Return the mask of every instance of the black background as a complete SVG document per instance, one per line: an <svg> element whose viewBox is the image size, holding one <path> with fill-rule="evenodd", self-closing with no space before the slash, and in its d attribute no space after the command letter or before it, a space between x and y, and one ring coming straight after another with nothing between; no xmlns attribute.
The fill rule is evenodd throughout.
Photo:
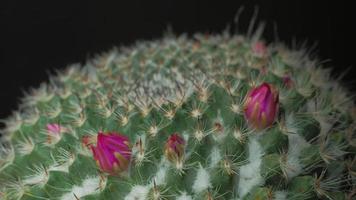
<svg viewBox="0 0 356 200"><path fill-rule="evenodd" d="M15 109L24 91L32 87L38 87L41 82L48 80L48 74L71 63L83 62L94 55L118 45L131 45L135 40L143 39L147 40L161 37L169 23L176 34L200 32L218 33L225 29L227 24L232 22L239 7L245 7L240 19L239 30L245 33L254 10L255 5L259 7L258 19L266 21L267 25L264 36L267 41L274 41L274 22L277 26L279 39L290 45L293 39L302 42L307 39L310 47L316 40L318 44L316 53L321 60L330 60L325 64L332 66L336 74L349 70L343 80L354 92L356 83L354 80L356 59L355 43L356 7L352 5L352 1L311 1L269 0L257 1L251 0L237 1L217 1L195 0L183 1L163 0L159 1L139 0L94 1L90 0L54 1L19 0L6 1L0 0L0 118L6 117Z"/></svg>

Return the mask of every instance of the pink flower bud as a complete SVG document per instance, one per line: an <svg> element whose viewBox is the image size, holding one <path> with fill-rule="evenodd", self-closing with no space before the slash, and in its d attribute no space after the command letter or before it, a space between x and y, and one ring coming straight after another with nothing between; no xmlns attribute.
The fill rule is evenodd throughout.
<svg viewBox="0 0 356 200"><path fill-rule="evenodd" d="M58 124L54 123L52 124L47 124L46 129L47 127L47 133L50 134L55 135L59 135L61 132L62 127Z"/></svg>
<svg viewBox="0 0 356 200"><path fill-rule="evenodd" d="M56 123L51 123L46 125L47 144L50 145L56 144L61 138L61 133L65 132L66 131L65 127L62 126Z"/></svg>
<svg viewBox="0 0 356 200"><path fill-rule="evenodd" d="M252 50L253 54L259 57L263 57L267 55L267 48L264 42L260 41L258 41L252 45Z"/></svg>
<svg viewBox="0 0 356 200"><path fill-rule="evenodd" d="M108 133L106 134L99 132L97 136L96 144L90 145L94 158L101 170L110 174L117 174L124 171L128 168L130 161L132 152L130 146L128 137L117 133Z"/></svg>
<svg viewBox="0 0 356 200"><path fill-rule="evenodd" d="M254 88L248 92L246 102L245 100L244 108L245 118L252 127L258 129L263 129L268 127L272 125L275 119L278 114L279 104L279 98L278 91L271 85L267 83L264 83L259 86Z"/></svg>
<svg viewBox="0 0 356 200"><path fill-rule="evenodd" d="M165 152L164 152L167 159L172 162L178 164L176 165L181 165L183 161L185 152L185 143L184 139L179 135L180 134L174 133L168 139L165 145Z"/></svg>

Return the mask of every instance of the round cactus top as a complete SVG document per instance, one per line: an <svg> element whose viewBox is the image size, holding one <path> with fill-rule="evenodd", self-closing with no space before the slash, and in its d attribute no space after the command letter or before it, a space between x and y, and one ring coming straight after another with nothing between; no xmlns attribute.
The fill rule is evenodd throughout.
<svg viewBox="0 0 356 200"><path fill-rule="evenodd" d="M158 199L319 199L328 198L335 199L352 198L352 190L355 186L355 143L356 113L351 96L338 82L330 78L329 70L323 68L318 61L310 58L304 49L290 49L281 44L267 44L258 38L224 33L215 35L196 34L193 38L168 36L156 41L142 41L130 47L123 47L104 53L89 61L83 66L71 66L51 77L50 81L26 95L21 105L21 109L5 120L6 124L0 147L0 199L121 199L129 200Z"/></svg>

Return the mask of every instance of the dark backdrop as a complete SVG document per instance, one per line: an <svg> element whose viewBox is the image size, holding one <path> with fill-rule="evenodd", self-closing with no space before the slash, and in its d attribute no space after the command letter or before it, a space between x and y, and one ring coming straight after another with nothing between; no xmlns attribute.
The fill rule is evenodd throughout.
<svg viewBox="0 0 356 200"><path fill-rule="evenodd" d="M350 68L343 80L354 90L356 84L354 80L356 59L355 42L356 33L354 29L356 24L355 8L350 1L332 1L328 0L318 1L264 0L259 2L254 0L217 1L197 0L182 1L164 0L159 1L143 0L132 0L100 1L84 0L58 1L14 0L8 1L0 0L0 118L4 118L15 109L24 91L32 87L36 87L42 82L47 80L48 74L71 63L83 62L97 53L107 50L116 45L128 45L138 39L150 39L160 37L170 23L174 32L178 34L186 32L190 34L197 32L217 33L222 31L228 23L232 23L235 14L239 7L244 5L245 9L241 16L240 31L246 31L247 27L255 6L259 7L258 19L267 21L267 25L264 37L269 41L274 39L273 23L277 24L280 39L290 45L293 38L299 41L308 40L311 46L315 40L318 44L316 52L322 60L332 59L326 65L334 66L334 73L340 73Z"/></svg>

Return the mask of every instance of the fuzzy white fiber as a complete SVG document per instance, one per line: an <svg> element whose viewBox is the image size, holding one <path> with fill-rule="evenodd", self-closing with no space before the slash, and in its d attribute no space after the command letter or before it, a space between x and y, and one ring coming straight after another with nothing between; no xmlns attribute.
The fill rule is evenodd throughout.
<svg viewBox="0 0 356 200"><path fill-rule="evenodd" d="M130 193L126 196L125 196L124 200L146 200L149 190L149 187L147 186L137 185L133 187Z"/></svg>
<svg viewBox="0 0 356 200"><path fill-rule="evenodd" d="M199 170L198 170L196 178L193 184L192 188L195 193L199 193L207 189L211 186L210 180L210 176L208 172L201 166L200 166Z"/></svg>
<svg viewBox="0 0 356 200"><path fill-rule="evenodd" d="M262 159L261 158L263 155L263 150L261 146L257 140L257 136L253 134L250 138L248 146L248 159L249 163L245 165L241 166L239 174L238 194L241 198L248 194L253 187L259 185L263 184L264 181L260 173L260 167Z"/></svg>
<svg viewBox="0 0 356 200"><path fill-rule="evenodd" d="M307 143L303 137L297 134L289 134L288 137L289 142L288 147L287 162L287 166L285 169L286 174L288 178L289 179L290 179L298 175L302 172L303 168L303 167L299 159L300 154L302 150L310 145L311 144Z"/></svg>
<svg viewBox="0 0 356 200"><path fill-rule="evenodd" d="M222 157L219 149L218 149L215 145L212 149L210 156L210 168L213 168L217 166L220 161Z"/></svg>
<svg viewBox="0 0 356 200"><path fill-rule="evenodd" d="M91 177L84 180L81 186L73 186L72 190L69 192L63 195L60 199L63 200L76 200L76 196L77 198L81 198L88 195L95 194L98 190L99 192L100 184L100 177Z"/></svg>
<svg viewBox="0 0 356 200"><path fill-rule="evenodd" d="M74 161L69 160L68 162L61 164L55 164L49 167L49 171L60 171L68 173L69 172L69 168L73 162Z"/></svg>
<svg viewBox="0 0 356 200"><path fill-rule="evenodd" d="M166 165L164 163L162 164L161 164L158 170L155 175L153 180L155 181L156 185L161 185L165 184L166 180L167 169L168 169Z"/></svg>
<svg viewBox="0 0 356 200"><path fill-rule="evenodd" d="M274 195L274 200L287 200L287 192L283 191L276 191Z"/></svg>
<svg viewBox="0 0 356 200"><path fill-rule="evenodd" d="M184 192L182 194L176 198L176 200L192 200L192 197L186 194L188 193Z"/></svg>
<svg viewBox="0 0 356 200"><path fill-rule="evenodd" d="M42 187L46 184L49 178L49 176L47 172L46 172L44 168L40 167L38 167L34 175L31 175L27 177L27 178L23 180L23 184L28 185L36 185Z"/></svg>

